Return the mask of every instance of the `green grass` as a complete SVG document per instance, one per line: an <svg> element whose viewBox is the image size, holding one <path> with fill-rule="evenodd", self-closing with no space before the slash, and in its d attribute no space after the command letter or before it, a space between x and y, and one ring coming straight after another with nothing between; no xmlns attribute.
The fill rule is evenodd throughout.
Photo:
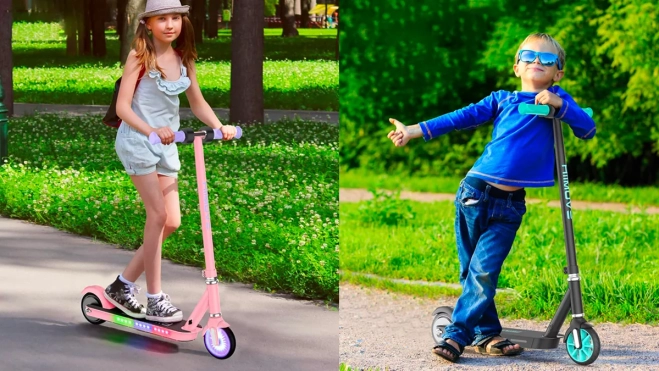
<svg viewBox="0 0 659 371"><path fill-rule="evenodd" d="M357 369L353 368L350 366L344 363L341 363L340 366L339 371L357 371ZM366 369L358 369L361 371L379 371L382 369L378 368L370 368Z"/></svg>
<svg viewBox="0 0 659 371"><path fill-rule="evenodd" d="M359 170L340 172L340 188L374 188L381 189L456 194L461 178L455 177L444 177L434 176L424 177L412 176L412 177L394 174L380 174ZM639 206L659 205L659 187L624 187L616 185L607 185L592 183L586 183L570 182L570 194L572 199L580 201L617 202ZM535 198L549 200L559 200L558 184L553 187L537 188L526 188L528 198Z"/></svg>
<svg viewBox="0 0 659 371"><path fill-rule="evenodd" d="M123 74L119 62L119 41L113 31L106 32L108 54L104 59L90 56L70 57L66 55L65 36L57 23L15 23L13 29L12 50L14 54L14 97L16 102L73 104L110 104L115 80ZM334 47L336 30L301 30L302 36L297 38L280 38L281 29L265 29L264 94L264 104L266 109L286 109L339 111L338 91L339 65L334 59ZM205 98L213 107L229 107L231 43L230 31L222 30L218 39L207 39L197 46L199 57L197 62L199 83ZM180 104L188 108L189 104L183 93Z"/></svg>
<svg viewBox="0 0 659 371"><path fill-rule="evenodd" d="M244 127L242 139L230 142L215 142L204 146L217 268L221 279L254 283L260 289L294 293L298 297L338 302L338 127L331 125L301 122L283 122L274 124ZM101 125L99 116L61 118L54 115L40 115L10 120L9 125L9 163L0 168L0 213L10 217L29 220L134 249L141 244L145 215L145 211L134 187L115 154L114 145L115 130ZM163 245L163 257L185 264L203 267L202 240L200 231L193 149L191 145L178 145L182 166L179 176L182 225ZM182 127L199 127L204 125L198 121L183 121Z"/></svg>
<svg viewBox="0 0 659 371"><path fill-rule="evenodd" d="M458 283L458 263L454 231L454 207L452 202L423 203L396 199L391 196L355 204L340 204L341 269L348 272L364 272L390 278ZM627 214L599 211L580 211L574 218L575 239L584 295L585 312L589 319L605 321L655 323L659 320L659 287L653 277L659 277L659 215ZM501 304L500 314L507 317L549 319L559 304L566 287L566 278L561 269L566 265L560 209L539 205L528 205L528 210L510 255L504 264L499 281L499 288L512 288L520 294ZM445 288L405 288L426 295L451 293ZM364 278L354 278L350 280L364 283Z"/></svg>
<svg viewBox="0 0 659 371"><path fill-rule="evenodd" d="M14 68L14 96L16 102L36 103L83 104L111 104L115 80L121 76L122 72L118 65L114 67L108 67L87 65L74 67ZM264 104L266 109L288 109L336 111L339 107L333 103L338 101L338 91L333 87L334 81L338 75L338 65L317 61L298 62L286 61L271 61L264 64ZM204 97L212 107L229 107L230 97L230 63L224 62L200 63L198 67L198 77ZM185 94L180 94L181 106L190 107Z"/></svg>

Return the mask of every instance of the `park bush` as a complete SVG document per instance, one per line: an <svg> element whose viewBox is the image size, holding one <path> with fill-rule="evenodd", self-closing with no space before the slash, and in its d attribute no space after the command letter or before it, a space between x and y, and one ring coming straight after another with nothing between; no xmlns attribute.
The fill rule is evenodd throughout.
<svg viewBox="0 0 659 371"><path fill-rule="evenodd" d="M592 141L579 141L565 125L565 134L570 173L578 180L621 183L625 185L654 184L659 180L659 109L655 103L659 94L656 64L647 61L659 60L659 45L651 38L659 32L659 7L652 1L611 0L607 1L583 0L573 2L547 1L535 5L522 0L454 2L447 0L388 0L384 2L366 0L346 3L342 14L340 99L342 127L340 142L342 170L361 167L374 171L403 171L420 175L462 176L473 164L491 136L492 124L487 124L473 131L454 132L426 143L420 138L401 150L387 143L386 133L394 127L387 120L391 116L408 125L436 117L476 102L498 89L517 90L521 84L512 71L515 52L521 41L531 32L549 32L562 44L567 54L566 75L559 85L566 89L582 107L593 107L599 132Z"/></svg>
<svg viewBox="0 0 659 371"><path fill-rule="evenodd" d="M298 297L338 302L338 128L333 125L303 122L283 122L244 127L242 139L230 142L214 142L204 146L217 268L220 279L252 283L260 289L294 293ZM115 130L101 125L99 116L75 117L41 115L10 120L9 126L9 160L0 170L0 214L10 217L25 219L75 233L90 236L130 249L136 249L142 242L145 212L139 196L115 154L114 145ZM182 225L163 245L163 257L176 262L202 267L204 263L193 149L191 145L178 145L182 167L179 178ZM200 121L183 121L181 127L201 127Z"/></svg>

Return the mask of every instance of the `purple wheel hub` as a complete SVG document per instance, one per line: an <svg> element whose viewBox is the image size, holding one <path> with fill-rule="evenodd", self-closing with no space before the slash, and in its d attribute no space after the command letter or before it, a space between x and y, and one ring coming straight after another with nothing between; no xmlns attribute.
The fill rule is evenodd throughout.
<svg viewBox="0 0 659 371"><path fill-rule="evenodd" d="M205 345L207 349L214 357L222 359L228 358L230 356L235 345L232 342L232 338L226 330L231 331L231 329L217 328L218 341L218 345L216 346L213 345L213 340L211 335L210 330L205 333L204 338Z"/></svg>

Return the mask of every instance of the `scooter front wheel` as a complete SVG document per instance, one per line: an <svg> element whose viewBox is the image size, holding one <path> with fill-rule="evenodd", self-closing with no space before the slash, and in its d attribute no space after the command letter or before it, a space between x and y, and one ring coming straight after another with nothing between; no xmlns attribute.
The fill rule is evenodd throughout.
<svg viewBox="0 0 659 371"><path fill-rule="evenodd" d="M581 343L578 349L573 333L567 334L566 343L566 349L571 359L576 363L582 365L586 365L590 364L596 360L600 352L600 340L596 332L593 328L579 329L580 333Z"/></svg>
<svg viewBox="0 0 659 371"><path fill-rule="evenodd" d="M227 328L208 329L204 335L204 341L207 351L214 357L220 359L227 359L234 353L236 346L236 339L231 329L227 327ZM213 340L213 330L216 330L218 345L215 346Z"/></svg>
<svg viewBox="0 0 659 371"><path fill-rule="evenodd" d="M98 325L103 323L106 321L97 318L88 316L86 309L87 305L96 305L102 307L102 304L99 298L95 294L89 293L84 295L81 301L81 307L83 315L87 321L93 324Z"/></svg>

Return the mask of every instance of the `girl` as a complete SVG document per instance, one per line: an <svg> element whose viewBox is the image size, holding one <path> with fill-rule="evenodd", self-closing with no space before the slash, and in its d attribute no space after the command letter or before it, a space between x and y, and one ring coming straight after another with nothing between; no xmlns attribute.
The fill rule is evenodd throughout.
<svg viewBox="0 0 659 371"><path fill-rule="evenodd" d="M183 319L182 311L172 304L169 297L161 291L161 246L163 241L180 226L180 210L177 179L180 164L173 132L179 130L179 94L185 91L192 111L197 118L212 128L220 128L224 140L230 140L237 134L234 126L222 125L202 95L197 81L194 60L197 56L194 43L193 27L187 15L190 6L181 6L180 0L147 0L146 11L138 16L140 20L124 70L116 105L116 111L122 122L117 134L115 148L118 155L144 203L147 214L142 245L123 272L105 291L105 297L130 317L162 322L177 322ZM146 309L134 298L140 288L134 283L142 273L146 273L148 305ZM160 138L163 144L151 145L147 138L154 131ZM134 88L138 78L142 79L135 91Z"/></svg>

